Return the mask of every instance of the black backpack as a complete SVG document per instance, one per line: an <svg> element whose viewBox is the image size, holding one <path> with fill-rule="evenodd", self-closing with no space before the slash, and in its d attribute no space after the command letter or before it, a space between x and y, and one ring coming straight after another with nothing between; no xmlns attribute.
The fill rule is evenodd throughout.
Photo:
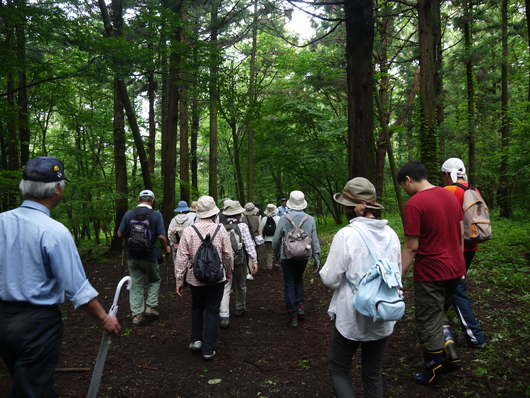
<svg viewBox="0 0 530 398"><path fill-rule="evenodd" d="M246 255L244 244L242 238L240 229L238 225L240 221L225 221L221 224L223 224L229 235L230 241L231 243L234 261L234 268L238 268L247 264L247 260Z"/></svg>
<svg viewBox="0 0 530 398"><path fill-rule="evenodd" d="M219 254L216 248L213 244L213 241L217 233L221 227L219 224L211 238L209 232L204 239L195 225L192 225L193 229L195 230L202 242L195 255L192 265L195 278L201 282L210 284L219 282L224 278L224 273Z"/></svg>
<svg viewBox="0 0 530 398"><path fill-rule="evenodd" d="M264 236L274 236L276 229L276 223L273 217L269 216L268 216L265 224L262 231Z"/></svg>
<svg viewBox="0 0 530 398"><path fill-rule="evenodd" d="M135 214L133 218L130 222L128 245L128 251L131 256L137 258L143 258L149 256L152 250L152 242L153 236L150 227L150 214L155 210L149 209L142 211L139 207L134 209Z"/></svg>

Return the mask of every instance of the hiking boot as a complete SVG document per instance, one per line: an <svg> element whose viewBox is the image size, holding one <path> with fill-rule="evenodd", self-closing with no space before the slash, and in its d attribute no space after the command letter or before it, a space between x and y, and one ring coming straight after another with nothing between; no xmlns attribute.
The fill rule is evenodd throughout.
<svg viewBox="0 0 530 398"><path fill-rule="evenodd" d="M235 314L235 316L241 316L246 312L246 308L242 308L244 309L236 309Z"/></svg>
<svg viewBox="0 0 530 398"><path fill-rule="evenodd" d="M158 317L159 315L159 311L152 307L148 305L147 304L145 311L145 315L149 317Z"/></svg>
<svg viewBox="0 0 530 398"><path fill-rule="evenodd" d="M214 351L210 354L204 354L203 357L205 361L208 361L213 359L216 354L216 351Z"/></svg>
<svg viewBox="0 0 530 398"><path fill-rule="evenodd" d="M452 372L456 370L462 366L462 362L457 353L455 344L453 336L449 325L444 325L443 328L445 344L444 346L445 362L444 370L448 372Z"/></svg>
<svg viewBox="0 0 530 398"><path fill-rule="evenodd" d="M289 326L296 327L298 326L298 321L297 316L293 316L295 317L290 318L289 323L288 321Z"/></svg>
<svg viewBox="0 0 530 398"><path fill-rule="evenodd" d="M439 387L441 384L441 373L444 361L444 353L442 349L438 351L430 352L424 351L425 370L421 372L413 372L412 375L413 380L418 383L424 385L428 385L434 387Z"/></svg>
<svg viewBox="0 0 530 398"><path fill-rule="evenodd" d="M189 349L193 351L196 351L201 350L202 346L202 341L198 340L198 341L193 342L189 345Z"/></svg>
<svg viewBox="0 0 530 398"><path fill-rule="evenodd" d="M229 318L221 318L220 321L220 327L224 329L230 328L229 327L230 325Z"/></svg>
<svg viewBox="0 0 530 398"><path fill-rule="evenodd" d="M299 304L301 305L298 305L297 314L299 319L300 318L305 317L306 313L305 312L305 306L303 304Z"/></svg>
<svg viewBox="0 0 530 398"><path fill-rule="evenodd" d="M145 321L145 318L143 314L138 314L134 316L133 316L132 320L133 326L138 326Z"/></svg>

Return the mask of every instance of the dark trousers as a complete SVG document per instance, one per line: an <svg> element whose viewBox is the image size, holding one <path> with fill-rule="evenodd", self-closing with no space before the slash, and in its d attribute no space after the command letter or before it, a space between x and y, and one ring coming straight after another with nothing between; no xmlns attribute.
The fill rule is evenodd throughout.
<svg viewBox="0 0 530 398"><path fill-rule="evenodd" d="M465 338L470 342L474 344L481 344L485 343L484 335L474 314L470 299L467 292L466 279L461 280L453 297L452 304L456 314L460 321L462 330L465 334ZM475 253L474 251L465 251L464 255L466 263L466 268L468 271Z"/></svg>
<svg viewBox="0 0 530 398"><path fill-rule="evenodd" d="M219 324L219 313L221 301L223 297L224 287L225 283L217 283L212 285L202 286L196 286L190 285L192 297L192 319L191 342L202 341L202 351L203 355L211 355L216 348L216 346ZM203 334L203 323L204 325L204 337Z"/></svg>
<svg viewBox="0 0 530 398"><path fill-rule="evenodd" d="M13 303L0 301L0 355L3 359L13 379L13 383L9 398L54 398L59 396L53 382L54 371L58 361L63 332L63 324L61 318L61 313L58 306L37 306L26 303Z"/></svg>
<svg viewBox="0 0 530 398"><path fill-rule="evenodd" d="M284 280L284 287L286 307L289 318L294 318L297 314L297 305L304 305L304 290L303 275L309 260L292 260L282 259L281 262L283 270Z"/></svg>
<svg viewBox="0 0 530 398"><path fill-rule="evenodd" d="M334 393L337 398L351 398L355 397L354 388L350 376L350 372L352 365L352 359L360 345L361 351L362 378L364 389L364 398L379 398L383 397L381 366L384 352L388 338L389 337L374 341L356 341L347 339L341 335L338 330L334 327L330 348L328 363L328 369L330 376Z"/></svg>
<svg viewBox="0 0 530 398"><path fill-rule="evenodd" d="M445 342L443 328L447 321L446 313L452 302L453 296L457 288L461 278L457 278L443 281L421 282L414 282L415 320L420 339L420 344L424 351L434 351L441 350L444 346Z"/></svg>

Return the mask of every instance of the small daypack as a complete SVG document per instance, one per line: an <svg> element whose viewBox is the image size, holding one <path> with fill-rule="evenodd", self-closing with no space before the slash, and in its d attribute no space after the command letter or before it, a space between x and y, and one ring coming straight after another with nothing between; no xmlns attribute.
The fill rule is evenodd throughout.
<svg viewBox="0 0 530 398"><path fill-rule="evenodd" d="M128 251L131 256L137 258L143 258L148 256L152 250L152 241L153 237L150 228L150 214L155 210L149 209L143 211L139 208L135 208L134 211L135 215L130 222L128 244Z"/></svg>
<svg viewBox="0 0 530 398"><path fill-rule="evenodd" d="M213 243L214 238L221 227L219 224L211 238L209 232L204 239L195 225L192 225L193 229L195 230L202 242L198 249L192 262L192 266L195 278L199 281L205 283L216 283L221 281L224 277L224 273L219 254Z"/></svg>
<svg viewBox="0 0 530 398"><path fill-rule="evenodd" d="M274 236L276 229L276 223L273 217L269 216L267 216L267 219L262 231L264 236Z"/></svg>
<svg viewBox="0 0 530 398"><path fill-rule="evenodd" d="M489 210L483 198L474 186L470 185L467 187L464 185L456 182L455 185L465 190L463 199L464 223L464 240L469 243L482 243L492 238L492 232L489 214Z"/></svg>
<svg viewBox="0 0 530 398"><path fill-rule="evenodd" d="M353 293L352 303L356 310L363 315L372 318L374 322L389 321L396 321L402 318L405 310L405 302L399 290L402 286L401 275L401 271L399 265L388 260L391 243L390 241L383 258L378 259L375 255L364 234L358 227L352 226L361 236L375 262L368 271L361 279L357 287L350 281L346 279Z"/></svg>
<svg viewBox="0 0 530 398"><path fill-rule="evenodd" d="M180 243L180 239L182 235L182 233L184 229L184 223L186 222L179 223L177 222L175 227L174 234L174 239L177 244L178 244Z"/></svg>
<svg viewBox="0 0 530 398"><path fill-rule="evenodd" d="M234 268L238 268L246 265L246 254L244 246L241 235L240 229L238 225L240 221L225 221L221 224L223 224L227 231L228 232L232 248L233 255L234 261Z"/></svg>
<svg viewBox="0 0 530 398"><path fill-rule="evenodd" d="M310 258L312 255L312 243L311 236L301 228L304 222L310 217L306 213L297 227L289 213L285 213L284 216L292 225L295 228L286 234L284 252L287 259L300 260Z"/></svg>

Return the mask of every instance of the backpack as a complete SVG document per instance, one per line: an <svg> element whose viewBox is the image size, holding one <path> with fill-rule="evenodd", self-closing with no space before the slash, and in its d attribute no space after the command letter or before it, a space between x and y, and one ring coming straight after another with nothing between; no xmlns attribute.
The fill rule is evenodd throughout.
<svg viewBox="0 0 530 398"><path fill-rule="evenodd" d="M186 222L180 223L177 222L175 227L174 236L175 241L178 245L180 243L180 239L183 231L184 229L184 223Z"/></svg>
<svg viewBox="0 0 530 398"><path fill-rule="evenodd" d="M213 244L213 240L221 227L219 224L211 238L209 232L204 239L195 225L191 225L197 233L202 242L198 249L192 262L192 266L195 278L200 282L210 284L219 282L224 278L224 273L219 254L216 248Z"/></svg>
<svg viewBox="0 0 530 398"><path fill-rule="evenodd" d="M353 293L352 303L356 310L363 315L372 318L374 322L391 321L396 321L402 318L405 310L405 302L399 290L402 286L401 275L401 271L399 265L388 260L388 256L391 244L390 240L383 258L377 259L363 232L357 226L352 226L361 236L375 262L368 271L361 279L357 287L350 281L346 279Z"/></svg>
<svg viewBox="0 0 530 398"><path fill-rule="evenodd" d="M128 251L131 256L137 258L143 258L149 256L152 250L152 242L153 236L150 227L150 214L155 210L149 209L143 212L140 208L136 208L133 210L135 214L133 218L130 222L128 244Z"/></svg>
<svg viewBox="0 0 530 398"><path fill-rule="evenodd" d="M234 261L234 268L238 268L242 266L246 265L246 258L244 245L242 240L240 228L238 227L239 221L235 221L231 222L225 221L222 223L228 232L232 248L233 255Z"/></svg>
<svg viewBox="0 0 530 398"><path fill-rule="evenodd" d="M489 210L483 198L474 186L470 185L467 187L464 185L456 182L455 185L465 190L463 199L464 223L464 240L469 243L482 243L492 238L492 233L489 215Z"/></svg>
<svg viewBox="0 0 530 398"><path fill-rule="evenodd" d="M305 221L310 217L306 213L298 226L297 227L289 213L285 213L284 216L293 226L295 228L286 234L284 252L287 259L300 260L310 258L312 255L312 243L311 236L305 231L301 227Z"/></svg>
<svg viewBox="0 0 530 398"><path fill-rule="evenodd" d="M274 236L276 229L276 223L273 217L268 216L265 224L262 231L264 236Z"/></svg>

